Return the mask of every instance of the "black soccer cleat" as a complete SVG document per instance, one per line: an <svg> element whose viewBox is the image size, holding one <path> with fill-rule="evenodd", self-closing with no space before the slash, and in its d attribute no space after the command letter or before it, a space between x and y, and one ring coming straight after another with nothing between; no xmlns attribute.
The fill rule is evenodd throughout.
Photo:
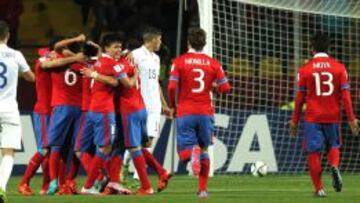
<svg viewBox="0 0 360 203"><path fill-rule="evenodd" d="M331 167L331 168L332 182L333 187L336 192L341 192L343 183L342 182L342 177L341 177L339 169L336 167Z"/></svg>

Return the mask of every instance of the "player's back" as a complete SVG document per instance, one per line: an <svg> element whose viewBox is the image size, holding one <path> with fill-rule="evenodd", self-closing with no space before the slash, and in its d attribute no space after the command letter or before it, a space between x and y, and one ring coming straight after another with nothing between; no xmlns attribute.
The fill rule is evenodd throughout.
<svg viewBox="0 0 360 203"><path fill-rule="evenodd" d="M80 107L82 100L81 94L82 90L82 82L80 73L78 71L80 70L73 70L69 64L68 66L60 67L56 69L52 70L51 74L52 86L52 98L51 105L54 106L67 105ZM58 56L59 58L64 57L63 55L59 54Z"/></svg>
<svg viewBox="0 0 360 203"><path fill-rule="evenodd" d="M306 106L305 119L307 122L330 123L339 122L341 118L341 90L348 87L346 71L344 65L331 58L324 54L318 54L301 68L299 72L300 76L304 78L306 97ZM300 89L302 85L300 80Z"/></svg>
<svg viewBox="0 0 360 203"><path fill-rule="evenodd" d="M189 52L179 57L174 61L174 65L178 67L179 73L179 94L177 110L177 116L192 114L205 115L212 115L213 113L211 93L213 85L219 72L222 71L219 63L215 60L204 54L200 53L195 53Z"/></svg>
<svg viewBox="0 0 360 203"><path fill-rule="evenodd" d="M22 54L18 51L11 48L4 44L0 44L0 112L10 112L18 109L17 104L16 98L18 79L18 71L24 72L30 70Z"/></svg>

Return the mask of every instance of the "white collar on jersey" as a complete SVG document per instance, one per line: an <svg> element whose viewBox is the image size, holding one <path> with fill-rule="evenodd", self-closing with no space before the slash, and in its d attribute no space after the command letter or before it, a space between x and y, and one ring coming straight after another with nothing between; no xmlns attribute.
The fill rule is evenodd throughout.
<svg viewBox="0 0 360 203"><path fill-rule="evenodd" d="M329 57L328 54L327 54L323 52L320 52L316 53L313 57L313 58L324 57Z"/></svg>
<svg viewBox="0 0 360 203"><path fill-rule="evenodd" d="M7 44L4 43L0 43L0 47L7 47Z"/></svg>
<svg viewBox="0 0 360 203"><path fill-rule="evenodd" d="M203 53L202 49L201 51L196 51L195 49L191 48L189 48L188 53Z"/></svg>

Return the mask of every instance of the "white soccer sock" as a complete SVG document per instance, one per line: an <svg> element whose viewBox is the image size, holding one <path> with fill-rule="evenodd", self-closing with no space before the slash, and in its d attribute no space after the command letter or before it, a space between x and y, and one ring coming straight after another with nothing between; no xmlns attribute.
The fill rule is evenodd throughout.
<svg viewBox="0 0 360 203"><path fill-rule="evenodd" d="M6 191L6 186L9 179L11 175L13 167L14 161L14 157L9 155L4 155L6 156L3 156L0 166L0 188Z"/></svg>
<svg viewBox="0 0 360 203"><path fill-rule="evenodd" d="M128 165L129 164L131 160L131 156L129 151L127 149L124 154L123 163L124 165Z"/></svg>

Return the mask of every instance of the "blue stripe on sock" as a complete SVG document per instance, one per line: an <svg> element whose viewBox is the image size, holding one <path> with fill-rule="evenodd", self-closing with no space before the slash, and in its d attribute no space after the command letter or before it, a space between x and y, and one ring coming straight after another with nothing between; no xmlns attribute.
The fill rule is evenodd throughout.
<svg viewBox="0 0 360 203"><path fill-rule="evenodd" d="M137 151L132 151L131 154L132 158L135 158L139 156L142 156L142 151L140 150L135 150Z"/></svg>
<svg viewBox="0 0 360 203"><path fill-rule="evenodd" d="M200 160L202 160L209 159L209 156L207 152L202 152L200 155Z"/></svg>

